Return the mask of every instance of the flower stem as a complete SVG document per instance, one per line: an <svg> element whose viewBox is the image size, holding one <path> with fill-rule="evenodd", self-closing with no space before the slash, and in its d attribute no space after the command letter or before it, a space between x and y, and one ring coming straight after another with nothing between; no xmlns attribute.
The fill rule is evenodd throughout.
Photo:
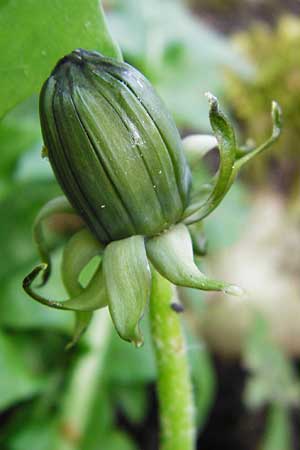
<svg viewBox="0 0 300 450"><path fill-rule="evenodd" d="M195 433L193 396L186 350L186 345L183 333L179 314L172 310L170 306L172 302L176 301L176 294L175 287L168 281L160 276L157 272L153 271L153 280L150 307L151 329L157 364L157 371L158 379L157 384L160 413L161 450L193 450L195 446Z"/></svg>

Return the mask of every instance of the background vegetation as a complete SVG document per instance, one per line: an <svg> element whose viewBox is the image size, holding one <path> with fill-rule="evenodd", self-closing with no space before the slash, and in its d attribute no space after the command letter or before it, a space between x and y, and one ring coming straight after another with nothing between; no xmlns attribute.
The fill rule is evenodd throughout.
<svg viewBox="0 0 300 450"><path fill-rule="evenodd" d="M300 14L298 1L204 0L108 0L104 4L111 33L121 47L126 60L144 72L155 86L174 116L183 136L191 132L209 132L208 106L203 94L208 90L219 96L238 127L241 139L262 140L268 132L270 101L274 98L282 105L285 122L284 133L277 146L251 164L224 202L204 224L209 254L203 261L208 270L246 288L249 296L242 301L185 289L180 292L186 307L185 320L197 407L197 418L202 449L261 450L298 450L299 446L300 263L299 140L299 123L300 76L299 61L300 22L293 14ZM91 328L77 347L66 353L65 348L72 331L73 319L72 314L47 309L33 302L22 292L21 282L38 258L31 239L31 227L37 210L60 191L47 162L40 157L42 143L39 126L37 96L42 83L59 57L79 46L110 53L111 45L97 0L25 0L21 2L2 0L0 4L0 47L1 57L0 80L0 241L1 249L0 272L0 448L6 450L136 450L154 450L158 447L157 403L155 393L155 370L150 339L145 322L145 346L139 351L119 339L104 314L97 313ZM204 166L195 169L201 179L216 167L216 155L211 155ZM72 224L62 218L50 224L48 229L65 231L66 237ZM52 295L64 295L59 272L50 288Z"/></svg>

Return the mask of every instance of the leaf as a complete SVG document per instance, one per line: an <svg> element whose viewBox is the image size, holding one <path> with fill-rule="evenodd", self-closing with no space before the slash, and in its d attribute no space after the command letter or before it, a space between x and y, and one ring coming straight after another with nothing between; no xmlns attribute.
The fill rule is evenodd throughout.
<svg viewBox="0 0 300 450"><path fill-rule="evenodd" d="M26 151L34 149L41 141L41 136L37 113L37 100L35 97L29 99L17 107L7 115L0 123L1 160L0 171L1 178L3 177L10 178L16 168L20 155Z"/></svg>
<svg viewBox="0 0 300 450"><path fill-rule="evenodd" d="M29 449L29 448L41 450L53 450L53 446L55 442L57 434L57 426L56 422L49 417L47 421L36 420L32 420L24 423L27 424L17 431L12 437L10 441L10 450L24 450L25 448Z"/></svg>
<svg viewBox="0 0 300 450"><path fill-rule="evenodd" d="M141 236L134 236L122 240L111 242L106 248L104 254L103 268L109 303L109 310L116 328L121 337L126 340L131 341L138 346L142 345L143 339L139 326L139 323L144 313L150 295L151 275L144 244L144 238Z"/></svg>
<svg viewBox="0 0 300 450"><path fill-rule="evenodd" d="M27 267L29 263L35 260L37 253L31 238L31 230L33 222L39 208L48 200L52 197L58 195L59 191L57 184L52 181L38 180L34 181L15 183L6 197L0 201L0 212L1 220L0 235L1 255L3 263L0 267L0 282L5 284L8 280L10 276L12 276L20 269Z"/></svg>
<svg viewBox="0 0 300 450"><path fill-rule="evenodd" d="M258 447L261 450L283 450L281 449L289 450L293 450L292 437L292 429L290 419L290 411L286 408L279 405L272 405L268 411L267 424L265 434L263 440L262 445Z"/></svg>
<svg viewBox="0 0 300 450"><path fill-rule="evenodd" d="M1 59L0 82L0 118L15 105L31 95L39 91L43 82L49 74L59 58L78 47L98 50L108 56L120 57L119 49L111 39L106 24L102 9L97 0L77 0L75 6L73 0L25 0L21 2L14 0L8 0L0 4L0 47Z"/></svg>
<svg viewBox="0 0 300 450"><path fill-rule="evenodd" d="M297 375L292 364L280 348L273 343L270 334L268 324L263 317L257 314L245 345L243 352L243 361L245 366L250 373L245 390L245 401L248 407L255 409L260 408L269 403L274 403L283 407L299 405L300 385Z"/></svg>
<svg viewBox="0 0 300 450"><path fill-rule="evenodd" d="M18 346L15 345L12 337L1 332L0 335L0 365L1 369L0 374L0 411L10 406L16 402L30 398L42 389L43 385L42 379L28 368L22 356Z"/></svg>
<svg viewBox="0 0 300 450"><path fill-rule="evenodd" d="M216 392L216 378L211 357L208 350L203 342L191 334L187 328L187 336L188 340L187 345L188 351L188 355L190 363L192 379L194 387L195 404L197 416L196 416L198 428L203 429L208 418L214 403Z"/></svg>
<svg viewBox="0 0 300 450"><path fill-rule="evenodd" d="M146 247L149 258L156 269L162 276L166 278L174 284L180 286L195 288L202 290L222 291L226 293L235 295L240 293L240 289L227 283L207 278L198 268L195 264L193 258L193 253L192 242L187 227L183 224L179 224L158 236L152 238L147 241Z"/></svg>
<svg viewBox="0 0 300 450"><path fill-rule="evenodd" d="M122 409L122 410L126 415L129 420L133 423L138 423L142 421L147 411L147 385L143 384L128 384L124 385L114 384L111 387L111 392L117 407Z"/></svg>
<svg viewBox="0 0 300 450"><path fill-rule="evenodd" d="M4 288L1 290L0 303L0 322L1 326L9 327L15 329L22 330L35 329L44 329L60 331L64 333L69 333L72 325L72 316L69 314L62 314L62 311L46 308L40 304L31 300L22 288L22 281L26 272L31 270L32 266L31 261L9 275L2 284ZM54 297L63 298L67 295L62 283L59 268L61 259L58 251L53 256L53 273L51 278L46 287L41 290L45 295L50 295Z"/></svg>
<svg viewBox="0 0 300 450"><path fill-rule="evenodd" d="M108 449L129 450L137 450L137 446L136 445L128 435L124 432L117 430L111 430L110 433L106 433L106 439L104 439L104 448ZM97 450L97 447L95 447L95 450Z"/></svg>

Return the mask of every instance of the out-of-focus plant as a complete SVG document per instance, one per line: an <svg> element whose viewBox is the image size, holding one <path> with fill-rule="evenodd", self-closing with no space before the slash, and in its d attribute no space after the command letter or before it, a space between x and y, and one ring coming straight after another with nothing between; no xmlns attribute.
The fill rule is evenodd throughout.
<svg viewBox="0 0 300 450"><path fill-rule="evenodd" d="M108 306L114 325L120 337L139 346L144 342L140 324L149 300L151 328L158 370L158 394L160 402L162 449L193 449L195 442L195 430L193 412L193 400L185 344L177 314L175 285L239 295L240 290L235 286L208 278L195 265L193 255L199 249L191 244L194 228L216 208L229 190L242 166L267 148L279 137L281 126L281 113L276 101L272 103L273 133L266 142L249 152L239 148L232 126L221 110L215 97L207 93L210 105L209 117L214 136L198 135L185 138L183 143L169 113L145 77L135 69L119 60L105 57L97 52L78 49L60 59L41 90L40 101L40 114L44 145L43 156L48 156L53 170L66 196L54 199L42 208L35 221L33 231L42 262L24 279L23 287L30 296L39 302L53 308L76 312L76 327L73 343L77 341L91 320L93 311ZM62 263L62 278L70 299L64 302L49 299L35 289L33 283L40 274L43 287L51 276L51 252L48 247L43 228L44 221L59 214L70 214L83 219L76 232L64 248ZM190 170L183 152L198 152L200 158L217 145L220 153L220 164L216 176L193 192ZM97 255L99 264L88 284L80 284L80 276L85 267Z"/></svg>
<svg viewBox="0 0 300 450"><path fill-rule="evenodd" d="M69 337L72 324L69 316L27 300L20 288L22 275L36 262L36 255L29 238L31 225L37 212L44 203L61 192L50 171L40 158L41 141L36 110L36 99L32 98L7 114L0 124L1 149L0 170L1 176L0 211L2 219L0 237L2 256L0 267L1 292L0 297L1 355L0 394L1 429L0 446L11 450L36 449L98 450L100 446L108 450L134 450L135 444L129 435L143 436L147 445L153 438L153 428L143 423L149 411L149 384L154 383L156 375L147 322L143 324L146 345L138 351L122 341L111 331L105 316L97 312L91 328L76 350L66 353L63 346ZM105 35L105 23L97 0L76 0L76 7L71 0L52 1L25 0L20 4L11 0L5 0L0 7L0 46L2 58L2 68L0 72L1 115L38 90L42 81L58 58L77 47L94 48L111 55L115 47ZM178 2L168 2L168 8L178 8L172 19L186 28L179 33L183 38L173 38L174 27L171 21L167 28L171 35L161 60L156 50L151 57L151 41L154 35L163 41L165 22L169 16L166 2L164 6L166 16L159 21L161 2L155 2L157 15L151 23L151 33L147 26L149 48L148 65L152 62L156 68L153 78L149 67L149 76L156 85L156 79L161 79L161 94L170 84L171 88L166 98L181 123L188 126L208 128L207 111L202 93L209 89L219 94L223 91L220 65L239 66L239 59L231 55L230 44L208 29L200 24L190 17ZM208 350L192 338L187 344L196 399L197 424L202 427L213 401L214 379ZM62 298L65 294L57 267L60 263L61 252L53 247L50 239L54 255L53 281L45 294ZM138 20L124 19L124 41L138 23L143 23L136 44L143 35L145 22L138 14ZM231 240L235 233L232 218L228 219L226 227L215 233ZM47 222L49 234L66 223L66 215ZM227 199L226 218L230 207L237 211L235 193ZM191 105L180 119L180 113L184 100ZM147 8L147 2L135 2L135 9ZM218 231L224 215L215 221ZM119 417L128 427L120 429ZM212 69L208 78L209 84L205 84L208 68ZM123 12L131 2L123 1ZM182 80L178 84L175 79L175 71ZM201 42L204 48L200 54ZM191 92L184 90L191 86Z"/></svg>
<svg viewBox="0 0 300 450"><path fill-rule="evenodd" d="M135 0L110 0L105 3L112 9L108 11L108 18L113 34L120 44L125 60L133 65L143 72L155 87L172 113L177 124L182 127L206 130L210 129L205 105L202 100L204 92L209 91L222 98L224 91L224 68L230 68L240 74L246 75L251 73L251 67L238 51L234 50L232 45L226 37L209 27L200 19L195 18L187 8L182 0L149 0L145 1Z"/></svg>
<svg viewBox="0 0 300 450"><path fill-rule="evenodd" d="M245 367L249 372L244 397L245 402L248 407L253 410L257 410L263 407L268 407L268 415L267 426L261 444L261 448L265 450L277 450L284 449L288 450L292 449L291 428L290 412L292 408L299 407L300 383L296 371L287 357L282 350L277 347L272 340L270 333L270 328L266 320L257 313L245 343L243 351L243 363Z"/></svg>
<svg viewBox="0 0 300 450"><path fill-rule="evenodd" d="M300 20L294 16L284 16L279 21L277 27L273 29L265 24L259 23L251 27L248 31L236 35L235 40L238 46L253 63L256 73L254 77L245 78L231 71L228 76L227 91L228 102L233 109L233 113L241 123L244 136L256 140L262 139L267 133L268 113L266 106L269 100L275 96L282 106L286 123L289 125L285 127L281 140L274 147L274 152L265 154L262 158L251 163L246 171L249 181L253 182L262 181L273 171L274 175L274 184L278 184L285 188L292 188L294 184L299 182L299 174L300 154L299 150L300 124L299 106L300 100L300 70L298 59L300 40Z"/></svg>

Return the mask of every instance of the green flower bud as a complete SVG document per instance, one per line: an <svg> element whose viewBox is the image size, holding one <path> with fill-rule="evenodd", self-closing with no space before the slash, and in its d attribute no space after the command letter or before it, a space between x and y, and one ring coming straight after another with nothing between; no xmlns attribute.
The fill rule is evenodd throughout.
<svg viewBox="0 0 300 450"><path fill-rule="evenodd" d="M127 64L103 56L98 53L78 49L61 59L44 85L40 98L40 112L42 131L50 162L61 187L74 208L84 219L86 223L99 240L104 243L136 235L153 236L179 221L188 204L190 184L190 172L186 162L179 134L171 117L150 84L141 73Z"/></svg>
<svg viewBox="0 0 300 450"><path fill-rule="evenodd" d="M267 148L279 137L282 125L280 106L274 101L272 105L273 129L268 140L254 149L239 147L233 127L212 94L207 94L210 105L210 120L214 136L194 136L185 139L182 144L177 130L165 107L144 76L127 64L80 49L61 59L42 89L40 100L41 126L46 147L42 155L47 155L59 182L67 198L54 199L42 208L34 223L34 235L42 261L23 281L24 290L38 302L56 309L73 310L76 315L76 326L72 345L76 342L88 324L94 310L108 306L115 327L121 337L140 347L143 341L140 323L148 303L152 284L152 275L155 270L175 285L210 291L222 291L231 295L242 295L241 289L228 283L211 279L199 270L194 260L194 254L203 255L202 222L220 203L230 188L240 170L247 162ZM43 223L54 214L77 213L82 216L88 228L77 232L66 245L62 264L63 279L70 298L60 301L47 298L35 290L34 283L40 276L43 286L51 275L51 260ZM219 149L220 159L218 171L212 179L190 192L190 173L184 154L184 149L194 169L202 157L216 145ZM88 283L83 287L78 279L85 265L94 256L98 257L98 268Z"/></svg>

